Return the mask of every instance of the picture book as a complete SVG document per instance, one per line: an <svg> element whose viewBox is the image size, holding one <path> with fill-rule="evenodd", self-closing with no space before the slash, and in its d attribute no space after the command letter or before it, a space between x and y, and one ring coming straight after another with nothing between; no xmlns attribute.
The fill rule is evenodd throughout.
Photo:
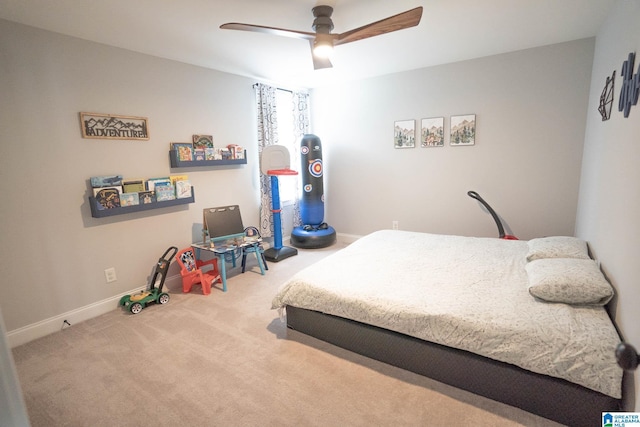
<svg viewBox="0 0 640 427"><path fill-rule="evenodd" d="M231 153L231 157L234 159L243 159L244 157L244 151L242 147L238 145L234 144L232 144L227 146Z"/></svg>
<svg viewBox="0 0 640 427"><path fill-rule="evenodd" d="M191 186L190 182L187 180L176 181L175 189L176 191L176 198L180 199L183 198L188 198L192 196Z"/></svg>
<svg viewBox="0 0 640 427"><path fill-rule="evenodd" d="M213 138L212 135L204 135L198 134L200 135L193 135L193 145L194 149L199 149L214 148Z"/></svg>
<svg viewBox="0 0 640 427"><path fill-rule="evenodd" d="M174 200L176 198L174 186L169 182L165 184L156 183L154 191L156 196L156 201L158 202L170 200Z"/></svg>
<svg viewBox="0 0 640 427"><path fill-rule="evenodd" d="M205 148L205 160L216 160L216 150L213 148Z"/></svg>
<svg viewBox="0 0 640 427"><path fill-rule="evenodd" d="M94 188L110 187L117 186L121 186L123 178L121 175L111 175L109 176L96 176L90 178L91 186Z"/></svg>
<svg viewBox="0 0 640 427"><path fill-rule="evenodd" d="M145 191L145 185L143 180L130 180L128 181L124 181L122 184L124 193L137 193L141 191Z"/></svg>
<svg viewBox="0 0 640 427"><path fill-rule="evenodd" d="M136 191L135 193L131 192L126 192L120 195L120 207L138 205L139 203L139 195Z"/></svg>
<svg viewBox="0 0 640 427"><path fill-rule="evenodd" d="M154 188L156 184L168 183L169 185L171 182L169 178L170 177L161 177L157 178L151 178L146 181L146 190L149 191L154 191L155 188Z"/></svg>
<svg viewBox="0 0 640 427"><path fill-rule="evenodd" d="M118 192L118 194L121 194L122 192L122 187L120 186L110 186L112 187L93 188L93 191L94 197L97 197L99 193L101 193L102 190L114 190Z"/></svg>
<svg viewBox="0 0 640 427"><path fill-rule="evenodd" d="M144 204L153 203L156 201L154 192L152 191L143 191L138 193L139 199L139 204Z"/></svg>
<svg viewBox="0 0 640 427"><path fill-rule="evenodd" d="M220 148L220 153L223 160L225 160L232 159L232 155L231 151L227 148L222 148L221 150Z"/></svg>
<svg viewBox="0 0 640 427"><path fill-rule="evenodd" d="M171 149L176 151L178 160L183 161L193 161L193 144L189 143L170 143Z"/></svg>
<svg viewBox="0 0 640 427"><path fill-rule="evenodd" d="M188 180L188 175L171 175L169 178L172 184L175 186L177 181Z"/></svg>
<svg viewBox="0 0 640 427"><path fill-rule="evenodd" d="M120 207L120 203L121 187L105 187L103 188L98 188L94 189L94 196L96 200L98 210L102 210Z"/></svg>
<svg viewBox="0 0 640 427"><path fill-rule="evenodd" d="M194 161L200 161L205 160L205 150L203 149L194 149L193 158Z"/></svg>

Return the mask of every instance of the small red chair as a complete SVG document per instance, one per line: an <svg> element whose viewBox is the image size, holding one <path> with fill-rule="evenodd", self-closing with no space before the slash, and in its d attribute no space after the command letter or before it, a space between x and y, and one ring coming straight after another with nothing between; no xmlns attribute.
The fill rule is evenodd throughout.
<svg viewBox="0 0 640 427"><path fill-rule="evenodd" d="M193 285L200 283L202 287L202 291L204 295L209 295L213 284L218 281L222 282L221 276L218 267L218 262L217 257L207 261L203 261L196 259L193 248L189 247L178 252L175 257L180 267L180 273L182 277L183 292L187 293L191 291ZM212 268L206 271L202 271L202 267L210 265Z"/></svg>

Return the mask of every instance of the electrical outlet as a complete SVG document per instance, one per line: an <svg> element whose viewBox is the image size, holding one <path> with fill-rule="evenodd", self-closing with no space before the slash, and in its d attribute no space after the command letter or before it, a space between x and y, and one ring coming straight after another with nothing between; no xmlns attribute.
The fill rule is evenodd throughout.
<svg viewBox="0 0 640 427"><path fill-rule="evenodd" d="M117 279L115 268L109 268L104 270L105 278L107 283L110 283L118 280Z"/></svg>
<svg viewBox="0 0 640 427"><path fill-rule="evenodd" d="M399 224L397 220L393 220L395 221L392 221L392 229L394 230L398 230Z"/></svg>

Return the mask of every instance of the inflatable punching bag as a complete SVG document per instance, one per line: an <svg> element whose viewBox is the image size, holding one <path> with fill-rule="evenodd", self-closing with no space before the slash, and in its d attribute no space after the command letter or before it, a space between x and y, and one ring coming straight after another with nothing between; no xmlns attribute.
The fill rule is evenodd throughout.
<svg viewBox="0 0 640 427"><path fill-rule="evenodd" d="M294 228L291 235L291 244L301 248L320 248L328 246L334 243L336 238L336 233L334 229L323 222L324 218L323 164L321 140L315 135L307 134L302 137L300 148L301 164L300 172L302 181L302 193L300 201L300 211L302 226Z"/></svg>

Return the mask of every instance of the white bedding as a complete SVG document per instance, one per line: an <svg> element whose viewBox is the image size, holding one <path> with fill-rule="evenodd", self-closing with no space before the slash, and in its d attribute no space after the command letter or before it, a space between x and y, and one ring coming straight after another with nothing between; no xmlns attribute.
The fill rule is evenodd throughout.
<svg viewBox="0 0 640 427"><path fill-rule="evenodd" d="M622 370L617 366L614 351L620 339L604 308L591 306L580 307L559 303L547 303L536 300L528 293L525 267L528 248L526 241L451 236L386 230L373 233L358 240L342 250L301 271L281 286L272 303L273 309L290 305L355 320L451 347L465 350L535 372L561 378L616 398L621 398Z"/></svg>

